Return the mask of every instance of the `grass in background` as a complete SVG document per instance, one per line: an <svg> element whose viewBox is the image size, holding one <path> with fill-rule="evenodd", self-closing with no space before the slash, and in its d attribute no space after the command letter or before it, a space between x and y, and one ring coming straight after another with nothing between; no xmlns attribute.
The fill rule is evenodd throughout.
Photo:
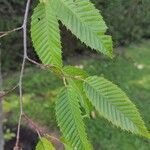
<svg viewBox="0 0 150 150"><path fill-rule="evenodd" d="M87 65L85 60L85 69L88 70L92 74L104 75L104 76L120 86L127 94L130 98L136 105L141 113L148 128L150 131L150 42L145 40L142 44L136 45L132 45L124 49L124 53L122 56L118 56L113 60L105 60L101 61L101 60L97 61L91 60L91 62L88 61L90 65ZM103 150L150 150L150 141L144 138L133 135L126 132L122 132L111 125L103 119L95 119L97 120L88 121L88 128L90 136L95 146L95 149L98 150L102 149Z"/></svg>
<svg viewBox="0 0 150 150"><path fill-rule="evenodd" d="M92 75L100 75L104 76L110 80L114 83L119 85L127 94L130 98L136 105L140 111L149 130L150 130L150 78L150 41L145 41L141 44L133 45L122 49L123 53L117 56L112 60L105 58L100 58L98 57L94 58L84 57L78 60L80 58L75 58L69 62L75 63L71 61L80 62L79 66L82 67ZM60 81L49 72L34 68L28 68L25 73L24 80L24 109L27 114L42 125L46 126L49 128L56 128L55 116L54 111L54 103L56 98L56 94L59 89L62 85L62 81ZM120 130L113 126L102 118L98 117L98 118L90 120L86 120L89 136L96 150L149 150L150 146L150 141L144 138L136 136ZM19 111L18 92L16 92L6 97L4 103L4 109L7 114L8 122L13 124L17 123ZM5 88L11 87L17 83L18 77L18 72L6 78L4 84Z"/></svg>

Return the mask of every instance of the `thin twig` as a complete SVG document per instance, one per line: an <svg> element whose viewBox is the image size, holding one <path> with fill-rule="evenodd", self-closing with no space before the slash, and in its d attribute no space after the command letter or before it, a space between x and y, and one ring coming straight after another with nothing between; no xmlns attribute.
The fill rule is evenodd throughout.
<svg viewBox="0 0 150 150"><path fill-rule="evenodd" d="M33 64L34 64L41 68L42 69L51 68L56 66L48 64L47 65L39 63L34 60L33 60L27 56L26 59Z"/></svg>
<svg viewBox="0 0 150 150"><path fill-rule="evenodd" d="M18 86L18 84L16 85L12 88L10 90L4 91L0 91L0 99L5 96L9 94L15 90Z"/></svg>
<svg viewBox="0 0 150 150"><path fill-rule="evenodd" d="M30 59L32 58L27 57L26 59L30 62L40 67L43 66L43 65L39 63L34 60Z"/></svg>
<svg viewBox="0 0 150 150"><path fill-rule="evenodd" d="M60 140L60 139L57 138L48 134L45 134L45 136L49 137L49 138L57 141L63 144Z"/></svg>
<svg viewBox="0 0 150 150"><path fill-rule="evenodd" d="M18 31L22 29L23 29L22 25L21 27L16 28L9 31L1 31L0 34L1 34L0 37L1 38L8 35L9 34L13 32Z"/></svg>
<svg viewBox="0 0 150 150"><path fill-rule="evenodd" d="M46 69L49 68L49 69L56 66L52 65L47 65L39 63L34 60L33 60L27 56L27 58L26 59L30 62L36 65L42 69ZM78 80L85 81L81 76L74 76L66 75L62 73L61 76L63 79L64 84L67 85L65 80L65 83L64 80L66 78L70 78Z"/></svg>
<svg viewBox="0 0 150 150"><path fill-rule="evenodd" d="M27 122L29 126L30 127L37 132L38 135L41 140L41 134L46 136L61 143L63 142L59 141L61 140L53 136L46 133L42 130L40 128L35 122L24 113L23 116L24 118Z"/></svg>
<svg viewBox="0 0 150 150"><path fill-rule="evenodd" d="M27 55L27 21L29 9L30 4L30 0L28 0L26 6L24 17L23 26L22 25L23 29L23 46L24 52L22 64L20 75L19 81L19 85L20 101L20 114L19 118L17 131L16 142L14 149L17 150L19 150L19 146L20 132L21 123L23 112L23 100L22 87L22 83L24 71L26 61Z"/></svg>
<svg viewBox="0 0 150 150"><path fill-rule="evenodd" d="M41 137L41 133L42 131L41 130L35 122L34 124L34 121L30 118L24 113L23 112L23 116L25 120L26 120L30 127L36 131L39 137L40 139Z"/></svg>

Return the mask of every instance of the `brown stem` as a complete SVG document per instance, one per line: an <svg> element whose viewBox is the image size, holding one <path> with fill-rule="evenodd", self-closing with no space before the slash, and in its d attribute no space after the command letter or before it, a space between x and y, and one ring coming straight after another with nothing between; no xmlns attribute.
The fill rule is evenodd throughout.
<svg viewBox="0 0 150 150"><path fill-rule="evenodd" d="M45 136L57 141L61 143L62 143L59 139L46 133L42 130L40 128L35 122L24 113L23 116L23 117L27 122L29 126L30 127L37 132L38 135L41 140L41 135L45 135Z"/></svg>
<svg viewBox="0 0 150 150"><path fill-rule="evenodd" d="M18 84L16 85L12 88L9 90L5 92L6 91L0 91L0 99L5 96L9 94L15 90L17 87L18 89Z"/></svg>
<svg viewBox="0 0 150 150"><path fill-rule="evenodd" d="M54 65L50 65L50 64L47 65L39 63L34 60L33 60L27 56L26 59L33 64L34 64L41 68L42 69L44 69L54 67Z"/></svg>
<svg viewBox="0 0 150 150"><path fill-rule="evenodd" d="M0 38L1 38L8 35L13 32L21 30L23 27L22 26L17 28L16 28L9 31L6 31L0 32L0 35L1 33Z"/></svg>
<svg viewBox="0 0 150 150"><path fill-rule="evenodd" d="M28 15L29 11L30 3L31 0L28 0L26 4L26 7L24 17L22 28L23 28L23 44L24 52L22 64L20 75L19 81L19 85L20 101L20 114L18 124L17 130L16 143L14 148L15 150L19 150L19 146L20 132L21 123L23 112L23 100L22 87L22 83L23 77L25 66L27 55L27 23Z"/></svg>
<svg viewBox="0 0 150 150"><path fill-rule="evenodd" d="M27 122L31 128L35 130L40 138L41 138L41 132L42 134L41 128L40 130L36 123L34 123L34 121L28 117L24 112L22 116L23 116L23 117Z"/></svg>
<svg viewBox="0 0 150 150"><path fill-rule="evenodd" d="M32 58L27 57L26 59L30 62L38 66L43 69L50 68L54 67L54 65L47 65L39 63L34 60L30 59ZM64 84L66 87L67 83L66 85L66 79L64 78L70 78L78 80L85 81L81 76L74 76L66 75L62 74L61 76L63 79Z"/></svg>

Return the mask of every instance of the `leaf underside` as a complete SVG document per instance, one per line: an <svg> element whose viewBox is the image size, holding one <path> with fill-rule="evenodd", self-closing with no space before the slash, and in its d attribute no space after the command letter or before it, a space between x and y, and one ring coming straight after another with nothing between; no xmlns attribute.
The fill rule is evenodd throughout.
<svg viewBox="0 0 150 150"><path fill-rule="evenodd" d="M118 127L122 128L121 129L129 131L133 133L141 135L146 137L150 137L150 135L147 130L141 117L136 107L135 106L129 99L123 91L111 82L101 77L94 76L92 77L87 78L84 84L84 90L87 96L93 105L100 114L105 118L111 122Z"/></svg>
<svg viewBox="0 0 150 150"><path fill-rule="evenodd" d="M54 12L49 3L39 3L37 7L36 7L32 16L31 25L31 35L33 43L33 45L41 61L45 64L49 64L54 65L58 67L62 67L61 49L60 34L58 21Z"/></svg>

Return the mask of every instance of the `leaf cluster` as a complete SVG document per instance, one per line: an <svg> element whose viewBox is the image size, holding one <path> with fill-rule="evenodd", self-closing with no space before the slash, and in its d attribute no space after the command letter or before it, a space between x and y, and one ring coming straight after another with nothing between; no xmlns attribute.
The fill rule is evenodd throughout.
<svg viewBox="0 0 150 150"><path fill-rule="evenodd" d="M32 17L31 24L31 35L33 43L34 48L38 55L44 65L50 65L54 66L50 68L51 71L63 79L65 85L61 90L58 95L55 108L57 121L63 136L64 142L66 149L87 150L91 150L93 149L87 137L86 130L84 123L84 117L86 116L90 118L92 109L95 108L98 113L109 121L113 124L122 129L137 134L141 135L145 137L150 137L150 135L146 128L142 119L136 107L129 99L123 91L116 85L106 79L102 77L94 76L89 76L87 73L80 69L72 66L63 66L62 58L61 37L60 38L59 21L60 21L82 42L89 47L110 57L113 57L112 52L112 41L111 36L105 34L107 27L100 13L89 0L40 0L40 2L34 10ZM42 150L42 144L37 145L37 150L38 150L39 146ZM44 138L42 141L47 142ZM46 145L51 145L47 143Z"/></svg>

